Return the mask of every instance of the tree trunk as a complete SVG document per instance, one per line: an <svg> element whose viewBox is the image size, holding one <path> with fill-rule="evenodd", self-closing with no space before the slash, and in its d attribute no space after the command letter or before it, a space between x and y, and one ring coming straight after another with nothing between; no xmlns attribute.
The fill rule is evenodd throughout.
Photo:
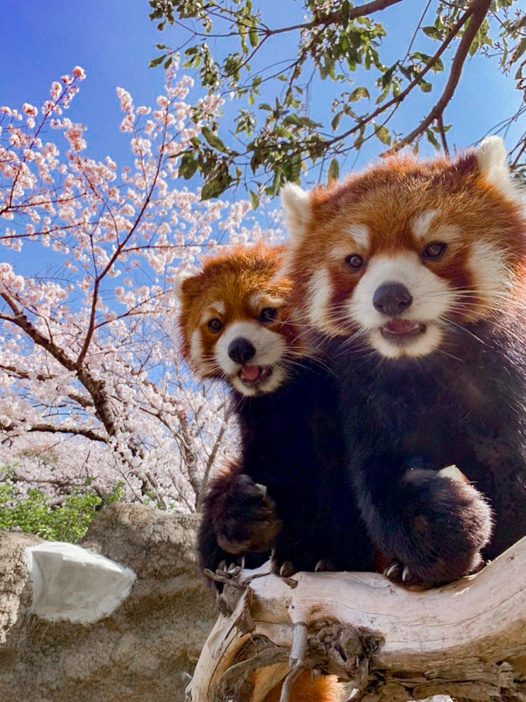
<svg viewBox="0 0 526 702"><path fill-rule="evenodd" d="M263 573L265 569L231 574L219 603L222 613L205 645L188 691L190 702L262 702L268 693L285 679L309 668L322 673L335 673L357 691L352 699L370 702L400 702L441 694L464 700L517 702L526 700L526 537L477 574L442 588L424 592L413 592L394 585L382 575L369 573L299 573L290 580Z"/></svg>

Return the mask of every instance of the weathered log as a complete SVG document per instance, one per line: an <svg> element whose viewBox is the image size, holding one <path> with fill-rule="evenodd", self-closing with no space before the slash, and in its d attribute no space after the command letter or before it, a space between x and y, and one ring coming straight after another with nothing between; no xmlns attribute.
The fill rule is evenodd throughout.
<svg viewBox="0 0 526 702"><path fill-rule="evenodd" d="M399 702L447 693L457 700L505 700L517 702L526 700L526 537L479 572L448 586L424 592L411 592L395 585L382 575L369 573L299 573L291 579L246 570L234 575L220 602L223 612L205 645L187 693L190 702L262 702L270 691L295 671L311 668L316 672L337 674L355 693L352 700Z"/></svg>

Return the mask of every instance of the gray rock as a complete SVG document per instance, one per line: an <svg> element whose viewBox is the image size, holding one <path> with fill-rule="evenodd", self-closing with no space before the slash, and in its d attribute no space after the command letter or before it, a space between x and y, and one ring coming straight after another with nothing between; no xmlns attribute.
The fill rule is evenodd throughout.
<svg viewBox="0 0 526 702"><path fill-rule="evenodd" d="M194 551L197 520L194 516L174 515L138 505L113 504L104 509L92 524L81 545L132 569L138 577L129 597L110 616L90 624L44 621L30 612L31 588L23 552L27 547L38 544L42 540L28 535L0 533L0 701L9 702L183 702L185 682L182 673L191 673L203 644L217 617L215 606L205 589L197 571Z"/></svg>

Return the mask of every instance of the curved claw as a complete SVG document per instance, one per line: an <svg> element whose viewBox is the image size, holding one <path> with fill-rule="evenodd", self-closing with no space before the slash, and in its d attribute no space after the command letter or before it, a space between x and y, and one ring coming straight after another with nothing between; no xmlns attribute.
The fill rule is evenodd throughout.
<svg viewBox="0 0 526 702"><path fill-rule="evenodd" d="M399 566L398 562L394 562L383 571L383 575L389 578L390 577L396 572Z"/></svg>

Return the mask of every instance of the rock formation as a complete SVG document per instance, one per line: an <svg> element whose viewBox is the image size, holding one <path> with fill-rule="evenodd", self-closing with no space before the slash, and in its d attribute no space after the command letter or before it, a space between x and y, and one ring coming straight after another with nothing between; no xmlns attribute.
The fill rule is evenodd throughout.
<svg viewBox="0 0 526 702"><path fill-rule="evenodd" d="M192 674L202 646L217 617L217 611L198 574L194 554L196 517L170 514L139 505L114 504L105 508L94 521L80 545L134 571L136 578L130 593L111 614L89 624L67 620L49 621L33 613L33 585L29 576L26 550L43 542L36 537L21 534L0 532L0 701L12 702L184 702L185 674Z"/></svg>

